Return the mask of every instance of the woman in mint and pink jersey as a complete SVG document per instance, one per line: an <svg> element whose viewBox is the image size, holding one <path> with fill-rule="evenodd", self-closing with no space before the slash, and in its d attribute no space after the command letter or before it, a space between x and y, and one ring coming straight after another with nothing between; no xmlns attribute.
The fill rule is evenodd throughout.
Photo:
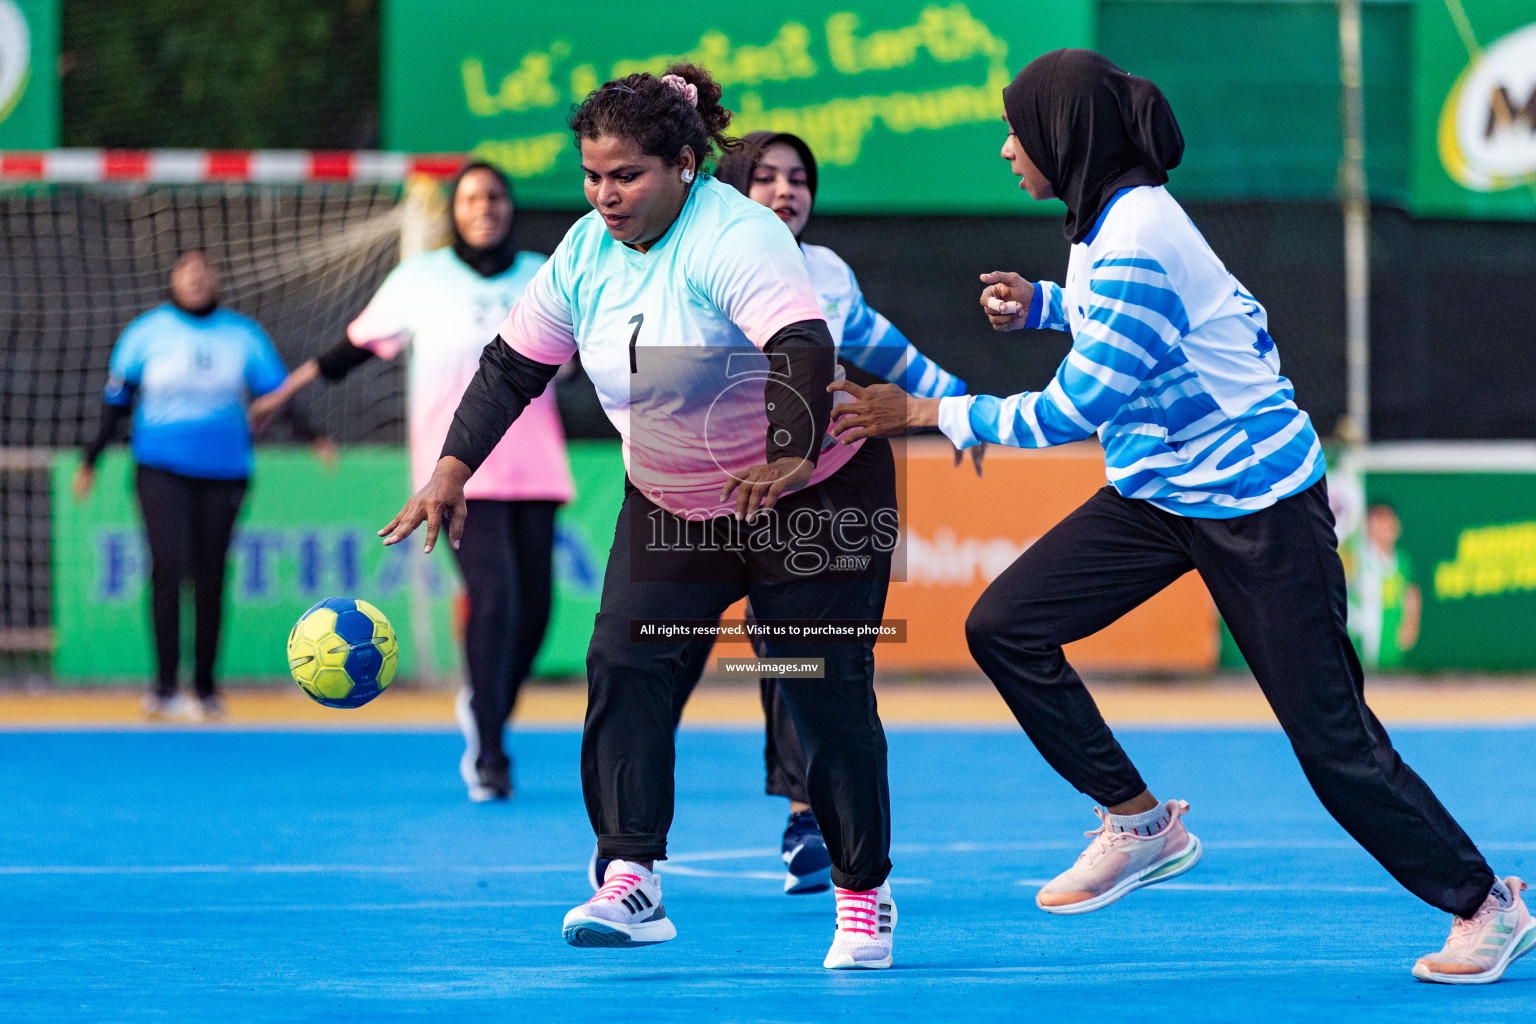
<svg viewBox="0 0 1536 1024"><path fill-rule="evenodd" d="M512 231L514 210L509 181L498 169L478 161L462 168L451 185L450 246L411 257L395 268L337 346L297 368L277 392L253 406L253 416L265 417L318 376L335 381L371 357L393 358L409 348L409 435L413 488L429 480L463 392L478 368L481 349L546 260L541 254L516 250ZM553 392L539 396L493 449L464 489L472 511L457 553L470 607L465 638L467 681L456 706L467 745L459 767L472 801L506 799L512 793L511 762L504 746L504 730L543 639L552 605L552 557L557 506L571 499L574 491Z"/></svg>
<svg viewBox="0 0 1536 1024"><path fill-rule="evenodd" d="M852 269L833 249L801 241L816 199L819 170L812 149L799 137L790 133L761 131L750 133L720 159L714 176L775 213L796 238L840 361L875 377L896 382L913 395L934 398L966 394L966 384L924 355L891 322L867 303ZM790 813L781 840L780 855L785 866L784 891L788 894L811 894L829 889L831 863L807 793L803 752L775 678L762 678L760 687L767 728L764 752L766 772L765 792L789 799ZM674 712L680 721L686 701L705 670L713 642L704 640L687 653L690 670L681 676L674 699ZM600 887L605 863L595 858L588 873L594 888ZM980 476L985 444L970 448L974 469ZM962 453L955 449L955 465L961 466Z"/></svg>
<svg viewBox="0 0 1536 1024"><path fill-rule="evenodd" d="M588 655L589 699L582 746L582 786L600 857L611 860L598 893L565 916L563 936L576 946L639 946L675 937L653 866L666 855L673 805L673 692L691 639L656 634L655 624L714 622L732 603L749 596L760 622L793 636L809 622L881 619L897 530L894 465L888 442L838 447L827 436L836 348L792 234L770 211L701 171L712 150L729 147L719 87L703 69L685 63L661 78L636 73L591 93L571 119L593 211L575 224L485 350L430 481L383 531L387 545L400 542L425 520L429 551L446 520L454 544L465 526L464 482L562 364L578 352L606 412L623 438L628 481ZM873 641L773 640L766 653L805 664L821 660L821 678L783 678L780 690L804 748L809 802L825 829L836 895L836 930L825 968L888 968L896 914L887 882L890 825L885 743L873 693Z"/></svg>

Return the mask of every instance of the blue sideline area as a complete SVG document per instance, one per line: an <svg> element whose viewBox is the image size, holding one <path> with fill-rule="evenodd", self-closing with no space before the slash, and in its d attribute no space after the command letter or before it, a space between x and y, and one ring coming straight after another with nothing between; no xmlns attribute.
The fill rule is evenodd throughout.
<svg viewBox="0 0 1536 1024"><path fill-rule="evenodd" d="M1081 918L1051 918L1032 906L1033 885L1069 865L1094 824L1089 801L1060 782L1018 732L893 732L890 743L896 834L894 889L900 910L895 970L845 975L820 969L832 926L830 896L781 896L776 848L786 804L761 795L760 733L684 731L679 738L677 815L663 883L679 939L643 950L570 949L559 940L563 912L589 895L584 872L592 840L581 802L574 731L516 734L518 797L508 805L469 805L455 771L460 741L448 734L173 732L11 733L0 737L0 1018L19 1021L602 1021L1065 1020L1105 1015L1181 1021L1536 1021L1536 955L1514 965L1502 984L1479 988L1432 987L1409 978L1411 961L1443 943L1450 920L1404 893L1320 809L1278 731L1126 731L1120 737L1158 793L1191 801L1190 828L1205 841L1205 861L1188 875ZM1536 875L1536 731L1398 731L1401 752L1435 787L1503 874Z"/></svg>

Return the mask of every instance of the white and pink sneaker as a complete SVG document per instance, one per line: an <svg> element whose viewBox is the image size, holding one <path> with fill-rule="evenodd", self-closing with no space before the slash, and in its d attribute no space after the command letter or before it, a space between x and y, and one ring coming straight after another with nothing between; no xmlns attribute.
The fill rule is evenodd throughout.
<svg viewBox="0 0 1536 1024"><path fill-rule="evenodd" d="M640 865L623 860L612 860L607 867L604 883L589 901L567 912L563 925L563 937L569 945L584 947L623 947L647 945L663 942L676 937L676 929L664 910L659 880L654 873Z"/></svg>
<svg viewBox="0 0 1536 1024"><path fill-rule="evenodd" d="M1501 908L1498 899L1491 894L1471 919L1454 918L1450 936L1442 952L1419 958L1412 971L1413 976L1421 981L1451 984L1486 984L1498 981L1512 962L1536 946L1536 925L1521 895L1527 886L1519 877L1511 876L1502 880L1514 897L1509 908Z"/></svg>
<svg viewBox="0 0 1536 1024"><path fill-rule="evenodd" d="M828 969L886 969L892 965L893 933L897 918L897 910L887 882L875 889L859 891L835 887L836 929L832 944L824 960L824 967Z"/></svg>
<svg viewBox="0 0 1536 1024"><path fill-rule="evenodd" d="M1050 913L1064 915L1087 913L1107 905L1135 889L1170 879L1187 871L1199 861L1202 852L1199 840L1185 829L1180 817L1190 810L1185 801L1171 800L1163 805L1170 821L1155 834L1148 836L1112 830L1107 812L1094 808L1102 823L1100 828L1084 834L1094 839L1070 869L1056 877L1036 894L1037 906Z"/></svg>

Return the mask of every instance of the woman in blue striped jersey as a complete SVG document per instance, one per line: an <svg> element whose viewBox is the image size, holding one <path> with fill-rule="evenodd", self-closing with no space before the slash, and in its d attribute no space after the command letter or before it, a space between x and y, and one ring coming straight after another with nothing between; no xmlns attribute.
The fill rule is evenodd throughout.
<svg viewBox="0 0 1536 1024"><path fill-rule="evenodd" d="M1495 982L1514 958L1536 945L1536 927L1520 896L1523 881L1496 878L1479 851L1421 779L1401 760L1363 698L1361 667L1347 636L1345 583L1326 493L1324 456L1308 416L1295 405L1261 306L1225 268L1164 185L1183 154L1183 138L1161 91L1088 50L1061 50L1037 58L1003 92L1009 134L1001 152L1033 199L1061 198L1069 209L1064 231L1072 244L1065 286L990 273L980 300L995 329L1046 328L1072 332L1072 350L1043 392L915 400L890 384L864 389L840 381L830 386L856 394L831 429L845 442L936 425L960 447L983 441L1041 448L1099 434L1110 483L1033 545L987 589L966 622L969 646L1041 753L1073 785L1106 806L1094 841L1074 866L1039 891L1036 905L1057 915L1088 912L1194 866L1201 846L1179 821L1188 804L1157 801L1111 733L1061 647L1105 627L1192 569L1200 572L1325 807L1406 889L1457 918L1444 950L1420 959L1412 971L1421 980L1460 983Z"/></svg>

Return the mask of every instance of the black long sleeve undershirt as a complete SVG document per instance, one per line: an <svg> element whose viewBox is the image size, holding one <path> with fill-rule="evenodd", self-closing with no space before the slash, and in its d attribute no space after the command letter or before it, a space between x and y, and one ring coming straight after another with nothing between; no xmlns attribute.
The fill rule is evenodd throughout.
<svg viewBox="0 0 1536 1024"><path fill-rule="evenodd" d="M315 359L321 375L333 382L342 379L351 370L374 357L374 353L368 349L354 344L345 338Z"/></svg>
<svg viewBox="0 0 1536 1024"><path fill-rule="evenodd" d="M443 457L451 456L465 463L473 471L478 469L528 404L540 395L559 370L559 366L535 361L514 350L497 335L482 351L479 368L462 397L441 453Z"/></svg>
<svg viewBox="0 0 1536 1024"><path fill-rule="evenodd" d="M83 447L82 456L84 465L93 469L101 454L117 433L119 425L131 415L135 395L137 390L136 386L124 384L119 389L121 397L127 400L120 403L103 401L100 424L97 434Z"/></svg>
<svg viewBox="0 0 1536 1024"><path fill-rule="evenodd" d="M770 368L775 371L765 380L768 426L766 461L770 463L782 457L806 458L814 464L819 460L822 440L829 425L834 396L826 389L834 378L836 360L835 345L824 320L806 320L789 325L777 332L765 345L763 351L770 359ZM778 371L787 358L787 374Z"/></svg>

